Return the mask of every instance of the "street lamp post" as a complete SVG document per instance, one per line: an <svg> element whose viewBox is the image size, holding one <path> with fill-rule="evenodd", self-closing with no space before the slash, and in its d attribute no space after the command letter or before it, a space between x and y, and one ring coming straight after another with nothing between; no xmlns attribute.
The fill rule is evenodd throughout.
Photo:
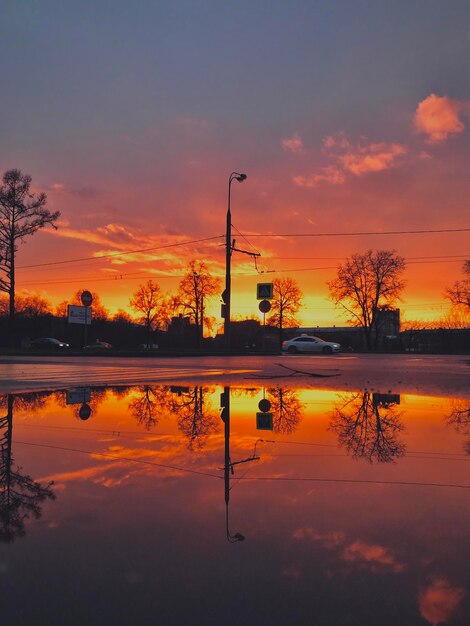
<svg viewBox="0 0 470 626"><path fill-rule="evenodd" d="M231 296L231 256L232 252L231 217L231 184L234 179L241 183L248 177L245 173L232 172L229 177L228 190L228 205L226 223L226 276L224 298L225 309L224 326L224 339L226 352L230 350L230 338Z"/></svg>

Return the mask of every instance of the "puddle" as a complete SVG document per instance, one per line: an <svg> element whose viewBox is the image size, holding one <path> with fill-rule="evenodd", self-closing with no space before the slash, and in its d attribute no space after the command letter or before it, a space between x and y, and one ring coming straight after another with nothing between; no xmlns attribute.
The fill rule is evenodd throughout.
<svg viewBox="0 0 470 626"><path fill-rule="evenodd" d="M382 625L470 624L470 591L468 582L470 506L470 401L427 396L268 387L175 386L142 385L133 387L91 388L0 396L0 592L3 622L7 624L191 624L217 625L254 624Z"/></svg>

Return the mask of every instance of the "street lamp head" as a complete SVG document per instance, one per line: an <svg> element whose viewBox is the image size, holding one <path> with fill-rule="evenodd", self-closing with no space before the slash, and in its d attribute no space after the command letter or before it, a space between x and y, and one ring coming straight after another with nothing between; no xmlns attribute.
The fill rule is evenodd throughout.
<svg viewBox="0 0 470 626"><path fill-rule="evenodd" d="M235 177L238 182L242 182L247 179L247 175L243 173L242 173Z"/></svg>

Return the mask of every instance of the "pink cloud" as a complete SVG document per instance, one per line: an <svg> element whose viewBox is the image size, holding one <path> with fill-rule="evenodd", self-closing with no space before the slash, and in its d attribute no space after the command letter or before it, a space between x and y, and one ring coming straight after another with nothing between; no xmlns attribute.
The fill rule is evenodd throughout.
<svg viewBox="0 0 470 626"><path fill-rule="evenodd" d="M419 607L421 615L425 620L434 626L442 623L446 623L452 618L465 594L464 589L457 587L452 587L449 582L443 579L435 579L426 587L421 590L419 594Z"/></svg>
<svg viewBox="0 0 470 626"><path fill-rule="evenodd" d="M438 143L446 140L449 136L461 133L465 127L461 117L464 114L468 115L470 112L470 101L453 100L446 96L439 96L435 94L431 94L421 102L420 101L414 116L414 125L417 132L427 135L427 143Z"/></svg>
<svg viewBox="0 0 470 626"><path fill-rule="evenodd" d="M303 141L298 133L294 133L294 135L290 138L282 140L282 146L285 151L291 152L295 154L299 154L303 152Z"/></svg>
<svg viewBox="0 0 470 626"><path fill-rule="evenodd" d="M336 185L344 184L346 177L343 171L338 166L326 166L321 169L319 173L307 176L294 176L294 182L297 186L302 187L311 188L315 187L320 183L325 182Z"/></svg>
<svg viewBox="0 0 470 626"><path fill-rule="evenodd" d="M345 170L350 172L357 176L372 172L376 172L388 169L396 165L398 158L406 154L407 150L404 145L392 143L392 145L382 142L363 146L358 146L349 150L337 158Z"/></svg>
<svg viewBox="0 0 470 626"><path fill-rule="evenodd" d="M319 172L306 176L294 176L294 183L298 186L312 188L323 182L340 186L346 182L348 173L358 176L390 169L400 164L400 159L408 152L404 144L380 142L367 144L359 143L354 146L342 132L336 135L331 135L326 137L323 142L324 151L328 158L336 162L335 164L322 167Z"/></svg>
<svg viewBox="0 0 470 626"><path fill-rule="evenodd" d="M325 547L330 549L341 545L345 540L345 534L341 531L331 531L323 533L317 531L313 527L301 528L294 530L293 537L298 540L308 540L318 542Z"/></svg>
<svg viewBox="0 0 470 626"><path fill-rule="evenodd" d="M345 548L342 557L345 561L354 562L360 565L368 567L373 571L386 570L390 570L396 573L402 572L405 568L404 564L396 560L389 550L383 546L370 544L360 541L356 541Z"/></svg>

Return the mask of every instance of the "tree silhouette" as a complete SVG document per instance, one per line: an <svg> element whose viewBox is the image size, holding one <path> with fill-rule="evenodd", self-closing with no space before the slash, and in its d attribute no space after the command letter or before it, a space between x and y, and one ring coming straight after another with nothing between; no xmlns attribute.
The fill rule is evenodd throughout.
<svg viewBox="0 0 470 626"><path fill-rule="evenodd" d="M50 225L56 229L55 223L61 214L57 211L52 213L45 207L47 198L45 193L32 194L30 189L32 180L30 176L22 173L18 168L5 171L0 188L0 269L2 273L0 277L0 290L6 292L9 298L9 316L10 330L13 329L15 310L15 265L18 242L23 242L25 238L33 234L38 230Z"/></svg>
<svg viewBox="0 0 470 626"><path fill-rule="evenodd" d="M196 261L192 260L189 264L188 270L179 285L178 297L178 303L185 313L189 315L196 327L197 341L200 346L204 332L204 324L209 322L205 315L205 308L207 299L217 293L220 288L220 280L212 276L209 272L206 265L203 261Z"/></svg>
<svg viewBox="0 0 470 626"><path fill-rule="evenodd" d="M270 412L273 412L273 431L279 433L286 434L290 434L296 431L301 420L304 407L298 398L298 393L294 390L286 388L276 387L267 390L271 404Z"/></svg>
<svg viewBox="0 0 470 626"><path fill-rule="evenodd" d="M150 346L151 331L156 329L161 325L163 313L162 314L164 298L162 294L161 289L157 282L149 280L144 285L140 285L136 292L133 295L129 302L130 306L137 312L142 314L141 318L147 329L147 345Z"/></svg>
<svg viewBox="0 0 470 626"><path fill-rule="evenodd" d="M41 504L47 499L54 500L55 496L51 488L52 482L44 486L34 480L29 476L21 473L21 467L15 466L12 454L12 440L13 416L16 398L22 398L10 394L1 398L2 407L6 406L7 412L0 420L0 541L12 543L16 537L25 536L25 522L30 518L40 519L42 511Z"/></svg>
<svg viewBox="0 0 470 626"><path fill-rule="evenodd" d="M338 267L336 278L328 283L331 298L336 305L340 305L350 314L352 322L363 327L367 348L371 349L373 344L372 338L375 331L375 346L377 346L379 338L378 318L380 309L386 309L394 305L404 286L402 277L405 267L405 262L403 257L397 255L394 251L381 250L375 251L370 250L363 254L354 254Z"/></svg>
<svg viewBox="0 0 470 626"><path fill-rule="evenodd" d="M454 400L453 403L451 412L447 419L448 424L453 426L458 433L469 437L464 444L465 453L470 455L470 402L465 400Z"/></svg>
<svg viewBox="0 0 470 626"><path fill-rule="evenodd" d="M201 386L195 386L194 388L182 391L177 395L172 395L172 410L176 415L179 430L184 434L188 441L187 445L189 450L200 450L204 447L208 437L218 431L220 426L220 418L218 414L207 401L206 396L209 391Z"/></svg>
<svg viewBox="0 0 470 626"><path fill-rule="evenodd" d="M339 445L345 448L354 458L364 458L370 462L385 463L393 462L405 454L405 444L398 438L404 427L401 418L401 414L396 409L396 404L393 400L388 401L382 396L366 391L356 393L346 402L335 408L329 428L337 434Z"/></svg>
<svg viewBox="0 0 470 626"><path fill-rule="evenodd" d="M138 423L144 425L147 430L155 428L159 422L162 415L168 412L169 402L168 396L169 392L168 387L159 387L148 385L138 387L139 395L131 400L128 405L128 409L132 415L136 418Z"/></svg>
<svg viewBox="0 0 470 626"><path fill-rule="evenodd" d="M271 309L268 320L268 325L279 327L279 342L281 347L283 338L283 328L289 327L298 326L298 320L296 316L301 307L302 303L303 294L298 284L294 279L288 277L286 278L277 278L273 280L273 298L271 302Z"/></svg>
<svg viewBox="0 0 470 626"><path fill-rule="evenodd" d="M446 296L455 307L460 305L468 309L470 308L470 259L467 259L464 263L463 267L464 277L463 279L456 281L452 287L447 289Z"/></svg>

